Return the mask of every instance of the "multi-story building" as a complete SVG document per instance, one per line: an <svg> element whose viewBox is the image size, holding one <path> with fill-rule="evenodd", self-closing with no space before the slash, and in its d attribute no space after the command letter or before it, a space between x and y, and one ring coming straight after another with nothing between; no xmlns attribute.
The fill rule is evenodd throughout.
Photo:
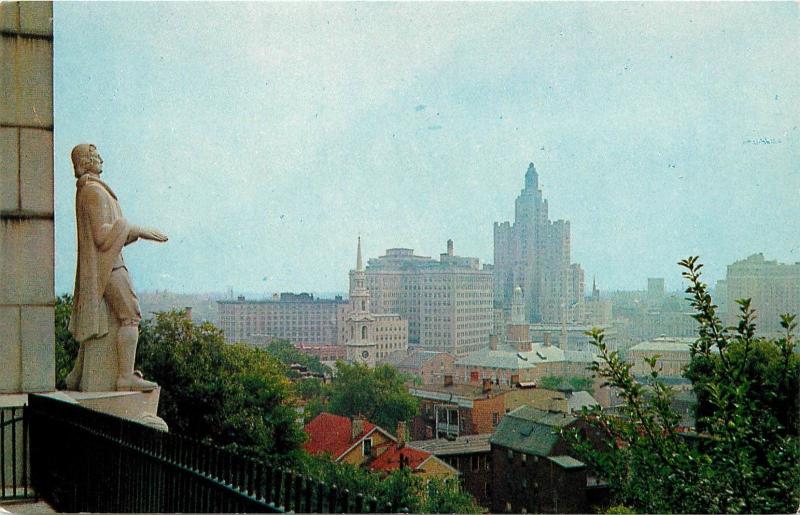
<svg viewBox="0 0 800 515"><path fill-rule="evenodd" d="M409 392L419 400L419 414L412 419L411 434L413 439L420 440L435 438L451 438L463 435L491 433L505 413L505 395L513 390L511 387L494 385L488 380L481 385L454 384L452 376L446 376L443 384L435 385L416 385L409 388Z"/></svg>
<svg viewBox="0 0 800 515"><path fill-rule="evenodd" d="M387 362L392 365L400 371L416 378L423 384L442 384L446 375L453 376L453 371L454 357L448 353L417 350L410 350L407 352L400 352L394 353L388 357Z"/></svg>
<svg viewBox="0 0 800 515"><path fill-rule="evenodd" d="M490 439L491 450L492 482L491 511L495 513L587 513L590 508L588 486L593 481L587 473L587 465L571 456L576 453L565 435L572 429L587 432L587 423L569 414L541 410L528 406L523 406L506 414Z"/></svg>
<svg viewBox="0 0 800 515"><path fill-rule="evenodd" d="M525 319L530 322L560 323L564 319L580 319L582 313L580 306L583 302L583 272L578 264L570 264L570 223L564 220L550 221L548 217L548 203L538 186L538 175L532 162L525 176L525 186L515 201L515 222L494 223L494 301L496 307L506 307L510 304L515 288L520 286L525 294Z"/></svg>
<svg viewBox="0 0 800 515"><path fill-rule="evenodd" d="M431 453L459 471L460 475L459 479L464 489L472 495L479 506L487 508L491 507L491 485L492 477L490 437L492 433L462 436L448 439L436 439L413 441L408 444L412 447L417 448Z"/></svg>
<svg viewBox="0 0 800 515"><path fill-rule="evenodd" d="M736 299L751 298L751 307L757 311L757 328L760 335L773 336L781 333L780 316L785 313L800 314L800 262L788 264L765 260L763 254L759 253L734 263L728 266L726 279L727 309L726 321L730 324L735 324L739 313Z"/></svg>
<svg viewBox="0 0 800 515"><path fill-rule="evenodd" d="M294 343L317 344L335 344L337 340L337 314L339 306L348 303L339 296L334 299L319 299L308 293L283 293L274 296L272 300L246 300L244 296L239 296L237 300L217 300L220 326L224 332L227 343L242 342L260 345L266 344L275 339L285 339Z"/></svg>
<svg viewBox="0 0 800 515"><path fill-rule="evenodd" d="M371 366L383 361L392 353L406 350L408 346L408 321L401 319L400 315L389 313L374 314L371 309L371 297L366 285L366 276L363 266L361 248L361 241L359 236L357 248L356 268L350 271L350 284L349 301L347 305L347 314L344 318L344 324L343 339L347 354L347 360L352 363L358 362Z"/></svg>
<svg viewBox="0 0 800 515"><path fill-rule="evenodd" d="M295 344L295 348L304 353L318 358L324 365L333 366L336 361L340 360L344 361L346 358L346 350L345 346L335 345Z"/></svg>
<svg viewBox="0 0 800 515"><path fill-rule="evenodd" d="M626 358L633 366L631 371L635 376L642 377L649 376L651 369L646 360L657 357L656 369L663 378L677 378L682 377L684 368L688 365L691 359L690 348L691 344L696 341L696 338L686 337L659 337L638 344L629 349L626 354Z"/></svg>
<svg viewBox="0 0 800 515"><path fill-rule="evenodd" d="M425 256L414 255L413 249L396 248L387 250L385 255L368 261L366 272L367 287L371 295L373 308L376 313L397 313L403 319L408 320L409 341L423 350L446 352L456 356L461 356L487 345L492 328L492 272L481 269L478 258L455 256L452 243L449 239L446 253L441 254L438 261Z"/></svg>

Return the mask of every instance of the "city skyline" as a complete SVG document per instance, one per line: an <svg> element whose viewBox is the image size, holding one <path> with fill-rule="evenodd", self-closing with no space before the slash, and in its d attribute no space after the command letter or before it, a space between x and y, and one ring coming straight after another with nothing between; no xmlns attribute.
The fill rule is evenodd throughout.
<svg viewBox="0 0 800 515"><path fill-rule="evenodd" d="M148 221L171 236L164 247L129 246L125 256L137 289L200 292L346 291L355 237L362 235L365 257L381 256L388 247L413 247L418 254L436 256L451 237L458 253L492 263L492 223L513 219L513 199L519 192L528 163L534 161L553 218L571 221L573 259L602 290L643 289L648 277L665 277L668 291L682 286L677 261L691 254L701 254L712 284L725 276L725 266L756 252L785 263L800 261L797 157L800 72L791 61L800 51L797 4L578 4L358 5L216 4L79 4L55 4L55 88L56 292L71 292L75 273L74 188L68 150L81 141L94 141L105 159L105 178L119 196L132 223ZM236 22L219 28L215 21L223 15Z"/></svg>

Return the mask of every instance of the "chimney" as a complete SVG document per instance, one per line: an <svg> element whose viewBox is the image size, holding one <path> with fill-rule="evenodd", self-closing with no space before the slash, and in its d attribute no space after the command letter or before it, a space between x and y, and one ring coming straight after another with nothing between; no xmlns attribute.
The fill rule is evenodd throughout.
<svg viewBox="0 0 800 515"><path fill-rule="evenodd" d="M445 374L444 377L444 386L452 386L453 384L453 376L450 374Z"/></svg>
<svg viewBox="0 0 800 515"><path fill-rule="evenodd" d="M358 415L352 418L351 425L351 435L350 442L355 441L364 431L365 424L365 420L362 415Z"/></svg>
<svg viewBox="0 0 800 515"><path fill-rule="evenodd" d="M454 257L454 243L452 239L448 239L447 242L447 255L452 257L453 255Z"/></svg>
<svg viewBox="0 0 800 515"><path fill-rule="evenodd" d="M483 390L482 388L483 393L487 393L491 391L492 389L492 383L491 378L483 378L483 383L482 381Z"/></svg>
<svg viewBox="0 0 800 515"><path fill-rule="evenodd" d="M549 333L545 332L543 336L544 340L544 345L548 347L551 346L551 336Z"/></svg>
<svg viewBox="0 0 800 515"><path fill-rule="evenodd" d="M498 348L498 336L494 334L491 334L489 339L490 345L490 350L496 351Z"/></svg>
<svg viewBox="0 0 800 515"><path fill-rule="evenodd" d="M398 448L404 448L406 441L406 422L401 420L397 422L396 435Z"/></svg>

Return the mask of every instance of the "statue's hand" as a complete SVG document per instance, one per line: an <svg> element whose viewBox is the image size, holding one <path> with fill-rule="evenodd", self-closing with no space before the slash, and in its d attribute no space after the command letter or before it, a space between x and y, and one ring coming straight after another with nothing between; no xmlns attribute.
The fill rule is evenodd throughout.
<svg viewBox="0 0 800 515"><path fill-rule="evenodd" d="M140 238L158 242L165 242L169 240L166 235L155 229L151 228L139 228L139 236Z"/></svg>

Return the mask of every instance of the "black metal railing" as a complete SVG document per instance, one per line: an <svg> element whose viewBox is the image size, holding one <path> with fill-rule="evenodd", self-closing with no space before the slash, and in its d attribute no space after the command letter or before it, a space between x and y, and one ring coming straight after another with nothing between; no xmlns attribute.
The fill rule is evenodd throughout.
<svg viewBox="0 0 800 515"><path fill-rule="evenodd" d="M33 498L33 492L30 486L30 470L28 436L28 423L23 407L2 407L0 411L0 500Z"/></svg>
<svg viewBox="0 0 800 515"><path fill-rule="evenodd" d="M393 512L391 504L379 504L377 500L331 486L280 467L247 458L214 446L148 427L138 423L39 395L31 395L27 412L30 428L32 484L38 495L60 512L308 512L328 513Z"/></svg>

